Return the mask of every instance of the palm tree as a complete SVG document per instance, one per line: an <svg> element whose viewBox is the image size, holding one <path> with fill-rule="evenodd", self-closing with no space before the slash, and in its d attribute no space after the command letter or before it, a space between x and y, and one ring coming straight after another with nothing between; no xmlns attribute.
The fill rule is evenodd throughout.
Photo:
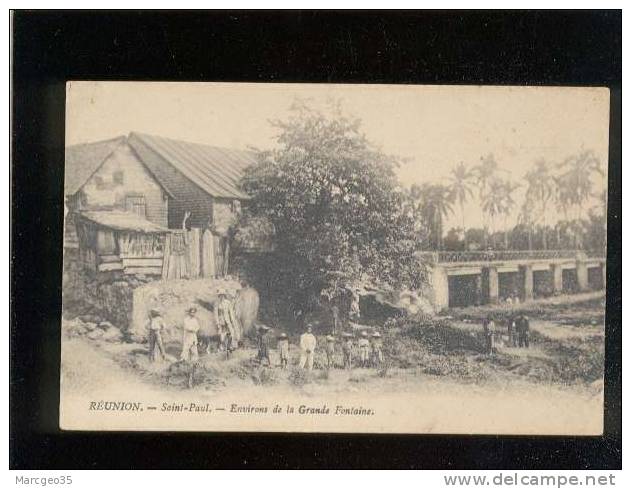
<svg viewBox="0 0 631 489"><path fill-rule="evenodd" d="M507 220L515 204L513 192L520 186L507 180L494 179L490 184L487 192L482 202L482 209L490 217L491 235L495 233L495 218L502 216L504 220L504 242L505 248L508 248L508 233ZM492 242L494 248L496 243Z"/></svg>
<svg viewBox="0 0 631 489"><path fill-rule="evenodd" d="M532 249L532 239L534 224L533 212L534 204L527 196L523 203L518 219L518 223L522 225L527 230L528 250L531 251Z"/></svg>
<svg viewBox="0 0 631 489"><path fill-rule="evenodd" d="M508 226L507 221L515 204L513 196L515 190L520 187L520 184L514 183L506 179L503 183L501 206L501 214L504 219L504 241L505 249L508 249L509 245L508 240Z"/></svg>
<svg viewBox="0 0 631 489"><path fill-rule="evenodd" d="M526 200L535 206L534 208L540 212L536 215L542 223L543 231L543 250L547 249L547 238L546 234L548 205L555 195L555 188L556 182L552 174L548 164L545 160L541 159L535 163L534 168L528 172L525 176L528 186L526 193Z"/></svg>
<svg viewBox="0 0 631 489"><path fill-rule="evenodd" d="M469 198L473 197L473 191L471 187L473 174L462 161L458 165L451 170L450 181L450 187L451 197L453 201L458 202L462 221L462 226L464 245L465 251L468 248L467 243L465 216L464 207Z"/></svg>
<svg viewBox="0 0 631 489"><path fill-rule="evenodd" d="M575 211L575 246L578 248L582 246L580 235L580 228L585 202L591 197L593 184L592 176L596 173L604 176L600 161L596 156L592 150L582 152L575 156L570 156L558 166L562 172L559 179L563 186L564 198L567 204L573 207Z"/></svg>
<svg viewBox="0 0 631 489"><path fill-rule="evenodd" d="M492 153L480 158L481 160L480 164L474 167L473 170L479 189L479 197L483 213L483 226L485 230L485 247L488 246L488 237L487 239L489 224L493 218L488 212L494 207L491 203L493 197L489 195L492 183L497 179L496 175L498 170L498 166Z"/></svg>
<svg viewBox="0 0 631 489"><path fill-rule="evenodd" d="M495 249L494 231L495 233L495 218L502 213L503 199L504 190L502 181L496 179L490 182L488 189L482 196L482 210L485 215L488 218L486 227L488 229L493 240L492 245Z"/></svg>
<svg viewBox="0 0 631 489"><path fill-rule="evenodd" d="M448 187L440 184L430 184L426 183L420 186L414 185L411 190L412 197L417 203L420 214L430 230L433 240L434 246L440 250L443 246L443 220L448 214L453 213L451 193Z"/></svg>

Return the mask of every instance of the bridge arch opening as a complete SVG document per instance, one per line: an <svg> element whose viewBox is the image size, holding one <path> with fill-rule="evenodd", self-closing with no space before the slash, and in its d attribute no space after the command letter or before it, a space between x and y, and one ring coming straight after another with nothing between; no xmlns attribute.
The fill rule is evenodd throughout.
<svg viewBox="0 0 631 489"><path fill-rule="evenodd" d="M595 290L599 290L604 288L603 275L603 271L601 266L596 267L592 267L588 268L588 284L589 288Z"/></svg>
<svg viewBox="0 0 631 489"><path fill-rule="evenodd" d="M564 269L562 272L562 289L563 293L574 293L578 292L579 288L578 283L578 278L576 269Z"/></svg>
<svg viewBox="0 0 631 489"><path fill-rule="evenodd" d="M448 276L449 298L449 307L464 307L478 305L482 304L481 295L481 278L479 274L472 274L468 275Z"/></svg>
<svg viewBox="0 0 631 489"><path fill-rule="evenodd" d="M548 270L534 270L533 273L533 295L535 298L548 297L552 295L554 291L553 276L552 271Z"/></svg>

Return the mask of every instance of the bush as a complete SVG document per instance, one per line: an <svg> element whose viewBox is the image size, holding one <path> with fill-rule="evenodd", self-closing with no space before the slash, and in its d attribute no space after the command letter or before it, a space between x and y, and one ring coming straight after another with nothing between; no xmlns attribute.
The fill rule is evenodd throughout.
<svg viewBox="0 0 631 489"><path fill-rule="evenodd" d="M290 383L296 386L301 387L307 384L312 382L312 377L311 372L304 369L298 368L294 368L291 372L288 379Z"/></svg>
<svg viewBox="0 0 631 489"><path fill-rule="evenodd" d="M278 377L275 370L265 367L260 367L253 371L251 377L255 385L272 385L278 383Z"/></svg>

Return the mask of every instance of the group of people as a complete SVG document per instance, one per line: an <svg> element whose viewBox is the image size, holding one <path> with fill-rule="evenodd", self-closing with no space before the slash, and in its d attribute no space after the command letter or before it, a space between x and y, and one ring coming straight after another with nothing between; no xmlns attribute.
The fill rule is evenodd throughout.
<svg viewBox="0 0 631 489"><path fill-rule="evenodd" d="M529 318L523 314L519 314L507 320L507 326L508 340L507 345L513 347L529 347L529 337L530 325ZM492 317L483 320L483 327L486 350L488 354L493 355L497 352L497 344L498 334L496 324Z"/></svg>
<svg viewBox="0 0 631 489"><path fill-rule="evenodd" d="M226 352L227 358L237 348L244 332L235 311L235 300L227 289L219 289L217 294L218 298L214 308L215 323L217 327L218 350ZM189 361L196 361L199 357L198 349L201 324L197 314L197 309L194 305L186 309L186 314L182 322L182 349L180 355L180 360ZM165 328L165 323L159 310L154 308L149 311L148 335L150 360L154 362L166 359L166 355L162 335ZM206 353L210 352L211 342L206 340Z"/></svg>
<svg viewBox="0 0 631 489"><path fill-rule="evenodd" d="M379 367L384 361L384 356L380 333L376 331L369 336L367 331L362 331L356 342L353 333L342 333L341 349L337 344L338 340L334 335L327 335L324 339L325 369L337 368L341 365L336 360L339 349L342 354L342 364L345 369L350 369L354 366L366 367ZM225 351L228 359L241 340L242 332L234 311L234 305L225 291L220 289L215 310L215 317L218 330L218 351ZM290 363L289 337L283 332L276 339L269 334L270 328L262 324L257 330L257 361L272 367L271 352L277 347L281 368L287 368ZM199 360L199 334L201 326L196 307L192 306L186 310L186 314L182 322L182 347L179 360L190 362ZM152 362L167 359L162 336L166 325L159 309L150 309L148 329L149 335L149 355ZM298 363L299 368L309 370L313 369L318 342L311 325L308 325L305 332L301 335L299 341L300 355Z"/></svg>
<svg viewBox="0 0 631 489"><path fill-rule="evenodd" d="M351 369L355 363L355 358L358 358L358 365L363 368L380 366L384 360L383 350L380 332L375 332L369 337L367 331L362 331L357 342L354 341L354 334L346 332L342 334L342 339L341 351L343 360L342 364L345 369ZM298 363L300 369L313 370L315 354L318 348L318 342L311 325L308 325L305 332L301 335L299 341L300 355ZM257 358L261 364L272 366L271 351L274 345L272 337L268 334L270 329L266 326L260 326L257 339L258 349ZM340 364L336 361L338 349L336 336L328 334L324 339L325 369L339 368ZM281 368L286 369L290 362L289 338L286 333L282 333L278 336L276 345Z"/></svg>

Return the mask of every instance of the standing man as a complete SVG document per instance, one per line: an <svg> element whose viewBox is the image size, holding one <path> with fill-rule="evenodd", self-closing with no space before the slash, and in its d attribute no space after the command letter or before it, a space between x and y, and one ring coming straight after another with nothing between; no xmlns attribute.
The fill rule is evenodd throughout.
<svg viewBox="0 0 631 489"><path fill-rule="evenodd" d="M358 341L359 353L360 363L363 368L365 368L369 366L370 343L368 339L367 331L362 331L360 339Z"/></svg>
<svg viewBox="0 0 631 489"><path fill-rule="evenodd" d="M153 362L157 362L158 352L161 360L165 360L166 356L161 334L164 327L164 322L158 310L156 309L150 309L149 334L149 346L150 360Z"/></svg>
<svg viewBox="0 0 631 489"><path fill-rule="evenodd" d="M187 310L187 314L183 322L183 331L182 350L180 359L186 361L198 361L198 354L197 347L198 341L197 334L200 328L200 324L198 319L196 316L196 307L191 307Z"/></svg>
<svg viewBox="0 0 631 489"><path fill-rule="evenodd" d="M372 335L371 351L372 363L375 368L379 368L383 363L384 358L383 355L381 337L380 333L376 330Z"/></svg>
<svg viewBox="0 0 631 489"><path fill-rule="evenodd" d="M282 369L286 369L288 365L289 357L289 343L288 339L287 334L284 332L280 334L278 342L279 355L280 359L280 364Z"/></svg>
<svg viewBox="0 0 631 489"><path fill-rule="evenodd" d="M231 354L237 347L239 339L233 323L233 316L231 313L232 303L229 299L226 289L221 288L218 292L218 302L215 308L216 322L219 332L221 346L220 349L225 349L228 358Z"/></svg>
<svg viewBox="0 0 631 489"><path fill-rule="evenodd" d="M495 323L492 317L488 318L483 321L483 326L485 341L485 346L487 354L492 355L495 353L495 336L496 330Z"/></svg>
<svg viewBox="0 0 631 489"><path fill-rule="evenodd" d="M314 356L316 345L316 339L312 332L312 326L309 324L305 333L302 334L300 338L300 345L301 351L300 362L299 366L308 370L313 370L313 364Z"/></svg>
<svg viewBox="0 0 631 489"><path fill-rule="evenodd" d="M335 366L335 358L334 360L335 352L335 338L331 335L326 335L326 349L327 369L334 368Z"/></svg>
<svg viewBox="0 0 631 489"><path fill-rule="evenodd" d="M353 335L345 332L343 335L345 341L342 348L343 352L344 364L344 368L348 370L352 369L353 351Z"/></svg>
<svg viewBox="0 0 631 489"><path fill-rule="evenodd" d="M519 342L519 347L524 347L529 348L529 319L525 314L521 314L518 320L517 326Z"/></svg>
<svg viewBox="0 0 631 489"><path fill-rule="evenodd" d="M266 333L268 332L270 328L264 325L261 325L258 331L258 350L257 359L262 366L264 361L267 361L267 365L271 367L271 362L269 348L269 339Z"/></svg>

